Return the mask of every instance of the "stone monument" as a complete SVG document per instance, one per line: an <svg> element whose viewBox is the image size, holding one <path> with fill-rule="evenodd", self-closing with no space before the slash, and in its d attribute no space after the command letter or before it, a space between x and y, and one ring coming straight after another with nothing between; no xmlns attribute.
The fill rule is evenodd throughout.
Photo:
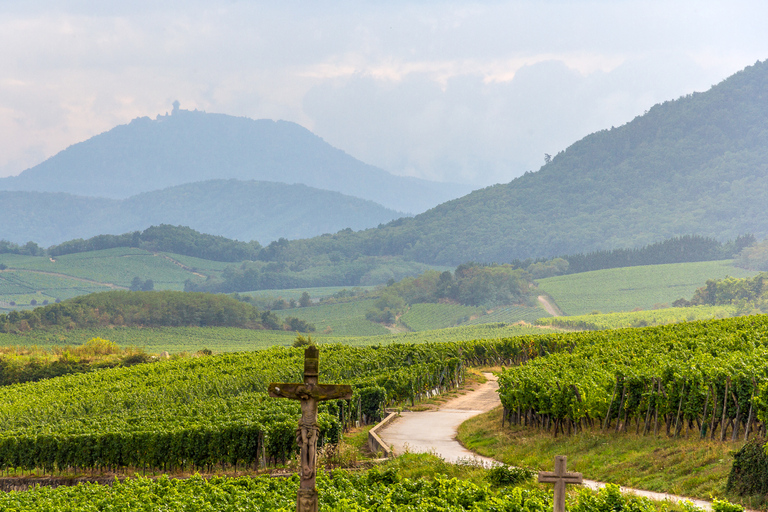
<svg viewBox="0 0 768 512"><path fill-rule="evenodd" d="M351 385L327 385L318 383L319 365L319 349L311 344L305 351L303 383L271 383L268 389L270 397L300 400L301 404L301 416L296 433L297 444L300 448L300 486L297 496L296 512L318 512L318 494L315 486L316 480L316 463L318 432L317 421L317 402L336 399L351 399L352 395Z"/></svg>

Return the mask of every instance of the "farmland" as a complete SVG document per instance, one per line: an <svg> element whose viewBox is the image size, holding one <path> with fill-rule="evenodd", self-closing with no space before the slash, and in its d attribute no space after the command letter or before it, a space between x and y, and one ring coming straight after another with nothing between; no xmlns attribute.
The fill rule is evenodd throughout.
<svg viewBox="0 0 768 512"><path fill-rule="evenodd" d="M542 279L538 281L539 289L549 294L566 315L581 315L596 311L602 312L629 311L637 308L644 309L651 309L655 306L664 304L668 305L680 298L690 298L696 289L705 285L707 279L722 278L726 276L739 277L751 277L757 273L732 266L731 260L642 266L602 270Z"/></svg>
<svg viewBox="0 0 768 512"><path fill-rule="evenodd" d="M167 327L151 328L129 327L104 327L87 329L46 331L37 330L19 334L0 333L0 346L34 346L46 349L68 346L79 346L96 337L108 339L122 347L138 347L152 354L166 351L170 353L193 352L206 348L217 353L259 350L275 346L290 346L296 338L295 332L243 329L228 327ZM313 332L312 338L322 343L341 343L346 345L361 346L397 343L420 343L446 341L452 342L473 339L492 339L540 333L542 329L528 326L497 324L482 324L478 325L418 332L364 336L336 336Z"/></svg>
<svg viewBox="0 0 768 512"><path fill-rule="evenodd" d="M204 281L206 276L200 272L215 272L224 267L222 263L181 256L158 254L135 248L118 248L59 256L55 260L46 257L5 254L0 255L0 262L8 268L0 272L0 306L9 309L12 301L19 305L28 305L33 298L40 304L43 300L53 301L117 287L128 288L135 277L153 281L156 290L183 290L185 280ZM190 266L187 270L174 260Z"/></svg>
<svg viewBox="0 0 768 512"><path fill-rule="evenodd" d="M617 329L631 327L642 327L691 321L723 318L734 316L738 309L734 306L697 306L682 308L667 308L645 311L620 312L571 316L541 318L536 321L536 325L546 325L565 329L588 330Z"/></svg>

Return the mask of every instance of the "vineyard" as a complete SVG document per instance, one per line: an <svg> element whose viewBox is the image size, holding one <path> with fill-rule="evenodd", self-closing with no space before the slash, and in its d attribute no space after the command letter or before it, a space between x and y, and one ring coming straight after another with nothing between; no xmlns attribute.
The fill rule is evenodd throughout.
<svg viewBox="0 0 768 512"><path fill-rule="evenodd" d="M729 275L735 277L751 277L757 273L732 266L730 260L720 261L641 266L594 271L542 279L538 280L539 288L549 294L566 315L584 315L596 311L605 312L630 311L636 308L647 310L662 304L670 305L679 298L690 298L696 289L702 286L709 279L723 278Z"/></svg>
<svg viewBox="0 0 768 512"><path fill-rule="evenodd" d="M123 347L137 347L151 353L166 351L175 354L185 352L193 353L205 348L217 353L259 350L275 346L291 346L297 334L286 331L256 330L227 327L162 327L150 328L128 327L95 327L83 329L42 331L34 330L19 334L0 333L0 346L36 346L47 349L68 346L79 346L96 337L106 338ZM319 332L312 333L312 338L325 343L337 343L354 346L366 346L405 343L453 342L474 339L491 339L538 334L543 329L529 326L498 324L479 324L438 330L369 336L338 336L334 333L326 334ZM302 311L296 308L290 312Z"/></svg>
<svg viewBox="0 0 768 512"><path fill-rule="evenodd" d="M664 308L655 310L582 315L578 316L539 318L534 324L542 326L552 326L565 329L582 330L598 330L663 325L675 323L724 318L735 316L737 310L735 306L698 306L683 308Z"/></svg>
<svg viewBox="0 0 768 512"><path fill-rule="evenodd" d="M482 309L475 307L452 304L417 303L410 306L407 312L400 317L400 322L413 331L421 331L446 328L469 321L472 316L477 316L483 313Z"/></svg>
<svg viewBox="0 0 768 512"><path fill-rule="evenodd" d="M0 255L0 262L12 270L21 271L25 270L52 273L125 287L129 287L133 278L138 276L144 280L151 279L157 289L183 290L185 280L202 281L206 278L198 276L162 255L135 248L118 248L59 256L53 261L46 257L5 254ZM174 255L172 259L183 259L194 266L205 268L219 268L220 264L194 258L178 257ZM26 279L34 279L37 274L27 273L20 273Z"/></svg>
<svg viewBox="0 0 768 512"><path fill-rule="evenodd" d="M466 325L474 325L499 322L508 323L513 323L522 321L530 323L534 323L541 318L548 317L548 313L543 308L536 306L511 305L494 308L491 312L474 319L470 319Z"/></svg>
<svg viewBox="0 0 768 512"><path fill-rule="evenodd" d="M366 312L371 308L376 299L365 299L345 303L327 304L316 306L279 311L274 312L283 318L289 316L295 317L315 325L317 332L335 336L372 336L386 334L390 332L382 325L365 319Z"/></svg>
<svg viewBox="0 0 768 512"><path fill-rule="evenodd" d="M298 485L298 478L242 477L237 478L217 477L207 479L195 476L188 479L178 480L165 477L155 480L140 477L104 486L93 484L53 488L41 487L26 491L0 494L0 509L21 512L55 511L60 512L82 512L100 510L119 512L149 512L159 510L168 512L197 511L238 512L248 510L288 512L296 509L295 496ZM363 473L353 473L337 470L330 473L319 471L317 485L320 498L320 510L330 512L402 510L417 512L445 511L544 512L552 509L552 492L521 487L492 485L438 475L433 479L404 479L394 466L380 470L375 468ZM567 500L568 511L577 512L611 512L617 510L647 512L667 510L667 505L658 505L645 498L622 495L618 487L611 485L597 493L585 490ZM698 510L692 506L685 509L692 512ZM724 511L737 509L718 508Z"/></svg>
<svg viewBox="0 0 768 512"><path fill-rule="evenodd" d="M634 432L643 435L695 436L721 440L745 439L751 434L764 434L768 417L768 367L764 364L768 354L768 316L761 315L647 328L575 333L553 336L573 343L567 352L553 353L529 362L525 365L505 370L499 378L500 394L506 417L513 424L523 424L551 431L554 435L589 428L627 432L634 425Z"/></svg>

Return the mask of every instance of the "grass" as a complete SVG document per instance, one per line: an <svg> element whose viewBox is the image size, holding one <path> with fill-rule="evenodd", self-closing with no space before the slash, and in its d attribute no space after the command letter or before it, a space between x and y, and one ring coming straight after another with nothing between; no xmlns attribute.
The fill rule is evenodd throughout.
<svg viewBox="0 0 768 512"><path fill-rule="evenodd" d="M703 441L696 439L670 439L665 436L658 437L585 431L569 436L554 438L551 434L524 427L501 427L501 407L475 417L460 425L458 439L468 448L511 465L550 470L555 455L567 455L569 470L581 472L584 478L615 483L624 486L703 499L726 498L736 503L741 498L726 495L725 486L732 463L733 453L741 447L742 443Z"/></svg>
<svg viewBox="0 0 768 512"><path fill-rule="evenodd" d="M741 278L753 276L757 273L732 266L731 260L718 261L641 266L602 270L542 279L538 281L539 289L549 294L566 315L582 315L597 311L603 312L628 311L638 308L643 309L653 309L656 305L669 304L680 298L690 299L697 288L704 286L708 279L724 278L728 275Z"/></svg>

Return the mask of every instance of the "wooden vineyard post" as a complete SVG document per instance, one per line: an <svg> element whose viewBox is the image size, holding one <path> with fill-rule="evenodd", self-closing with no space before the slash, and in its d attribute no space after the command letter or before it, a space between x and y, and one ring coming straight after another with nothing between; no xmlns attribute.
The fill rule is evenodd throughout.
<svg viewBox="0 0 768 512"><path fill-rule="evenodd" d="M300 447L300 487L297 493L297 501L296 512L318 512L318 495L315 487L316 477L316 462L317 442L319 430L317 426L317 406L319 401L338 399L352 399L352 388L348 385L327 385L318 383L319 367L319 349L311 344L305 351L303 383L271 383L268 389L270 397L300 400L302 413L296 433L297 443Z"/></svg>
<svg viewBox="0 0 768 512"><path fill-rule="evenodd" d="M582 473L568 472L566 470L567 459L566 456L555 456L555 472L540 472L538 475L538 483L555 483L553 512L565 512L565 494L566 484L582 484Z"/></svg>

